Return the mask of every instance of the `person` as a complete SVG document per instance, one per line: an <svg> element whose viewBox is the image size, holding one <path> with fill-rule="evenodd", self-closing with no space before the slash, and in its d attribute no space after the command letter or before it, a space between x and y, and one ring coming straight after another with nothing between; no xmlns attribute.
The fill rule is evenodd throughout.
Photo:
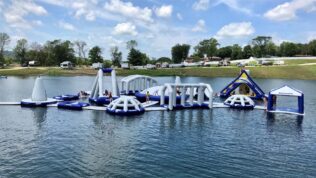
<svg viewBox="0 0 316 178"><path fill-rule="evenodd" d="M264 107L265 105L265 111L267 111L267 98L265 97L263 97Z"/></svg>
<svg viewBox="0 0 316 178"><path fill-rule="evenodd" d="M88 95L89 94L84 91L80 91L79 96L80 98L84 98L88 96Z"/></svg>
<svg viewBox="0 0 316 178"><path fill-rule="evenodd" d="M109 92L108 97L110 101L111 103L113 99L112 96L112 92Z"/></svg>
<svg viewBox="0 0 316 178"><path fill-rule="evenodd" d="M242 65L240 71L241 74L245 69L246 71L245 65Z"/></svg>
<svg viewBox="0 0 316 178"><path fill-rule="evenodd" d="M150 94L148 90L146 93L146 103L150 102L149 101Z"/></svg>
<svg viewBox="0 0 316 178"><path fill-rule="evenodd" d="M104 93L104 96L108 96L109 94L108 90L106 89Z"/></svg>
<svg viewBox="0 0 316 178"><path fill-rule="evenodd" d="M179 88L176 88L176 93L178 96L182 93L181 92Z"/></svg>

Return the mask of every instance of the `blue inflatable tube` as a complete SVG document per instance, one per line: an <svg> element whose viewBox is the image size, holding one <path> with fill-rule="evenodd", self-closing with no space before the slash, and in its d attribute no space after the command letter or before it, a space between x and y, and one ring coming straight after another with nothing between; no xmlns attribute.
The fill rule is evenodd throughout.
<svg viewBox="0 0 316 178"><path fill-rule="evenodd" d="M140 108L140 110L132 109L133 110L124 111L120 109L107 109L106 112L112 115L127 116L131 116L143 114L145 111L145 109L144 108Z"/></svg>
<svg viewBox="0 0 316 178"><path fill-rule="evenodd" d="M58 103L57 107L59 108L71 110L82 110L83 107L91 106L90 105L89 103L81 102L74 102L64 101L66 102L62 102Z"/></svg>
<svg viewBox="0 0 316 178"><path fill-rule="evenodd" d="M89 98L89 102L90 102L94 104L102 106L102 105L106 105L110 104L111 100L110 101L109 97L100 97L96 98ZM119 97L114 97L113 96L112 101L118 98Z"/></svg>
<svg viewBox="0 0 316 178"><path fill-rule="evenodd" d="M67 95L62 95L53 97L53 98L58 100L67 101L78 100L79 99L79 95L77 95L79 94L75 95L65 94Z"/></svg>
<svg viewBox="0 0 316 178"><path fill-rule="evenodd" d="M138 92L136 93L135 94L136 98L141 102L145 102L146 100L146 94L145 94ZM156 101L160 102L160 96L150 95L149 98L150 101ZM176 96L176 103L180 104L181 100L181 96ZM168 104L169 100L169 96L165 96L164 99L166 104ZM189 97L189 95L186 95L186 99L190 98Z"/></svg>
<svg viewBox="0 0 316 178"><path fill-rule="evenodd" d="M122 90L124 91L121 91L121 95L131 95L133 96L140 91L136 90L135 89L135 93L133 90L129 90L128 93L126 90Z"/></svg>
<svg viewBox="0 0 316 178"><path fill-rule="evenodd" d="M254 107L254 105L247 105L243 106L240 104L228 104L224 103L224 105L231 107L229 108L240 109L253 109Z"/></svg>

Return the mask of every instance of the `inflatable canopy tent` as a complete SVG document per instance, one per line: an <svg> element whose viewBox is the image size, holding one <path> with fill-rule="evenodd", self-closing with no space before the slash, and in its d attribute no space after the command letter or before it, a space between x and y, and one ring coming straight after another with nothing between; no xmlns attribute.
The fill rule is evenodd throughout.
<svg viewBox="0 0 316 178"><path fill-rule="evenodd" d="M304 115L304 94L300 91L298 90L285 85L283 87L276 89L270 91L268 97L268 103L267 108L268 112L286 113L291 114ZM293 108L281 108L276 106L276 102L277 96L282 96L297 97L298 99L298 107L297 109Z"/></svg>
<svg viewBox="0 0 316 178"><path fill-rule="evenodd" d="M223 89L222 90L220 93L220 97L226 98L232 95L239 94L248 96L253 99L263 99L263 98L265 94L264 93L258 85L256 84L245 70L242 70L239 76Z"/></svg>

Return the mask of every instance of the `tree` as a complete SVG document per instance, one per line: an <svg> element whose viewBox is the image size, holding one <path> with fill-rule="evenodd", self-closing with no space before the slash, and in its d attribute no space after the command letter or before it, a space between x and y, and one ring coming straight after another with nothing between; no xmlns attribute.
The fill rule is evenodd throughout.
<svg viewBox="0 0 316 178"><path fill-rule="evenodd" d="M157 59L156 62L163 63L164 62L171 63L172 62L170 58L166 57L161 57Z"/></svg>
<svg viewBox="0 0 316 178"><path fill-rule="evenodd" d="M217 56L223 59L226 58L230 58L232 54L232 47L230 46L225 46L227 47L223 47L217 50Z"/></svg>
<svg viewBox="0 0 316 178"><path fill-rule="evenodd" d="M77 40L78 41L74 41L74 44L77 48L78 56L80 60L83 58L85 59L85 51L86 53L85 46L87 45L86 42Z"/></svg>
<svg viewBox="0 0 316 178"><path fill-rule="evenodd" d="M137 50L133 48L132 47L129 53L127 58L129 62L129 64L136 66L142 65L146 62L145 61L143 61L147 59L143 59L147 56L145 55L138 50Z"/></svg>
<svg viewBox="0 0 316 178"><path fill-rule="evenodd" d="M27 46L27 40L25 39L20 39L19 41L18 39L16 46L13 51L14 51L16 60L21 62L20 63L20 64L24 64L28 61L26 60Z"/></svg>
<svg viewBox="0 0 316 178"><path fill-rule="evenodd" d="M205 53L208 57L211 57L215 55L217 51L217 46L219 46L219 45L218 41L214 38L212 38L210 39L201 41L198 45L194 47L195 52L197 56L202 57L204 56Z"/></svg>
<svg viewBox="0 0 316 178"><path fill-rule="evenodd" d="M50 66L54 65L58 65L62 62L65 61L69 61L75 63L76 63L76 61L74 53L73 44L68 40L64 41L58 40L54 40L52 41L47 41L45 45L44 46L44 50L47 56L47 58L45 62L45 65Z"/></svg>
<svg viewBox="0 0 316 178"><path fill-rule="evenodd" d="M94 46L91 50L90 48L89 54L89 58L91 63L99 63L97 62L103 63L103 59L101 55L102 51L100 47L96 46Z"/></svg>
<svg viewBox="0 0 316 178"><path fill-rule="evenodd" d="M263 57L267 55L266 49L267 49L266 47L269 42L272 42L272 38L268 36L257 36L256 38L252 39L253 51L254 56L259 57Z"/></svg>
<svg viewBox="0 0 316 178"><path fill-rule="evenodd" d="M253 56L251 45L246 45L245 47L244 45L243 52L243 57L244 59L248 59Z"/></svg>
<svg viewBox="0 0 316 178"><path fill-rule="evenodd" d="M309 42L308 46L308 50L310 55L316 56L316 40L313 40Z"/></svg>
<svg viewBox="0 0 316 178"><path fill-rule="evenodd" d="M275 56L277 53L277 46L271 41L267 43L265 47L266 55L273 56Z"/></svg>
<svg viewBox="0 0 316 178"><path fill-rule="evenodd" d="M136 48L138 44L136 40L129 40L131 41L127 41L126 45L127 43L127 49L131 50L132 49Z"/></svg>
<svg viewBox="0 0 316 178"><path fill-rule="evenodd" d="M114 48L113 46L110 50L112 59L112 64L115 66L119 67L121 66L122 56L122 51L121 53L116 45Z"/></svg>
<svg viewBox="0 0 316 178"><path fill-rule="evenodd" d="M297 51L296 44L295 44L291 42L282 42L280 46L280 52L281 56L291 57L297 54Z"/></svg>
<svg viewBox="0 0 316 178"><path fill-rule="evenodd" d="M43 49L43 46L35 42L31 43L30 47L26 54L26 58L28 61L33 60L38 62L40 66L41 65L46 65L46 62L47 56Z"/></svg>
<svg viewBox="0 0 316 178"><path fill-rule="evenodd" d="M4 33L0 33L0 63L2 63L3 65L4 61L4 52L5 46L9 44L10 42L10 36L8 34Z"/></svg>
<svg viewBox="0 0 316 178"><path fill-rule="evenodd" d="M178 44L174 46L173 46L171 51L172 57L172 61L175 63L180 63L187 58L189 53L190 47L190 45L186 44L181 44L183 45Z"/></svg>
<svg viewBox="0 0 316 178"><path fill-rule="evenodd" d="M242 49L238 44L234 44L232 47L231 60L241 59L242 57Z"/></svg>

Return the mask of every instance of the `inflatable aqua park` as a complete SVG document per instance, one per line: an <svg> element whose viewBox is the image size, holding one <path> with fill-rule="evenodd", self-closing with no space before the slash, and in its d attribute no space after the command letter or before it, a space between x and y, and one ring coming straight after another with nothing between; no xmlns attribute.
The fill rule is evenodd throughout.
<svg viewBox="0 0 316 178"><path fill-rule="evenodd" d="M265 93L262 90L254 81L250 76L246 70L242 70L238 77L235 79L230 83L223 89L222 89L220 93L220 97L227 98L232 95L240 94L241 95L245 95L253 99L262 99L265 97Z"/></svg>
<svg viewBox="0 0 316 178"><path fill-rule="evenodd" d="M240 110L247 109L256 109L265 110L269 113L278 113L300 115L304 115L304 95L302 91L296 89L286 85L276 89L271 90L267 96L263 92L250 76L248 71L242 70L238 77L228 84L220 93L220 97L224 97L227 99L223 102L213 102L214 97L212 86L206 83L181 83L180 78L176 77L175 83L165 83L159 85L157 81L151 77L140 75L134 75L123 78L121 82L121 89L126 92L119 92L119 87L116 77L115 69L100 69L93 83L91 92L85 92L81 91L80 93L84 93L84 97L79 97L82 95L62 95L52 98L48 98L46 92L43 82L43 77L36 78L31 97L27 99L22 99L21 102L0 102L0 105L20 105L24 107L56 107L61 109L76 110L92 110L105 111L112 115L129 116L142 114L146 111L167 111L186 109L197 109L232 108ZM279 96L288 97L297 97L297 108L285 107L281 107L277 106L277 101ZM103 80L104 74L110 74L111 78L111 90L105 90ZM256 100L264 99L266 106ZM90 96L88 100L92 105L86 102L88 96ZM74 102L70 100L79 100Z"/></svg>

